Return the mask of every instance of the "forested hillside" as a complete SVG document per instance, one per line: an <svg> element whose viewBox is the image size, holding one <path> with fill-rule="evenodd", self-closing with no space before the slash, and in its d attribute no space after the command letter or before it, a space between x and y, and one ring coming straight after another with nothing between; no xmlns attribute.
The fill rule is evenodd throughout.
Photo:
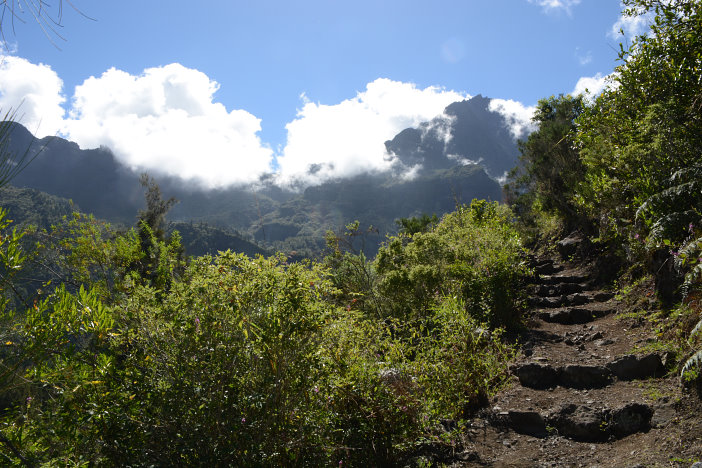
<svg viewBox="0 0 702 468"><path fill-rule="evenodd" d="M253 186L235 186L217 189L207 189L190 180L154 173L162 191L179 200L168 213L168 221L191 223L237 233L269 250L278 250L294 257L320 258L324 247L324 233L330 229L337 231L350 221L357 220L378 233L366 242L366 254L374 255L386 235L397 233L395 220L425 213L441 215L452 211L457 204L470 202L473 198L501 200L501 190L497 179L516 163L519 152L508 121L504 115L490 109L491 99L478 96L468 100L451 104L440 118L406 129L385 144L388 156L397 159L389 172L366 172L353 177L328 180L318 185L282 188L270 177ZM117 225L130 225L139 209L143 208L138 169L121 164L109 148L80 149L77 144L58 137L36 140L22 125L14 125L7 137L7 150L19 154L26 151L35 156L31 164L13 178L13 186L38 190L72 200L83 211ZM452 135L447 144L445 135Z"/></svg>
<svg viewBox="0 0 702 468"><path fill-rule="evenodd" d="M630 18L649 13L656 18L649 31L623 50L605 91L595 97L560 95L541 99L533 119L538 128L519 144L520 159L505 188L506 203L496 202L495 183L479 166L437 167L408 183L364 178L364 185L325 184L289 198L274 191L256 196L267 212L240 215L260 223L249 234L287 251L325 244L320 260L290 258L284 253L249 256L229 250L210 255L189 255L185 252L211 251L210 242L227 234L194 224L168 224L167 214L178 207L167 189L145 175L125 227L116 228L89 214L73 213L67 201L32 192L4 186L0 233L0 465L19 466L558 466L564 460L608 466L689 466L702 459L700 403L702 375L702 4L695 0L623 0ZM618 339L602 345L629 357L596 375L592 367L569 367L564 359L611 337ZM514 380L556 399L565 387L583 401L542 418ZM656 402L655 409L623 400L624 409L589 411L576 425L571 418L577 404L590 405L598 390L611 399L635 393ZM375 216L398 221L395 233L383 239L375 256L358 247L375 235L360 218L371 205ZM648 379L627 376L623 366L644 352L658 360ZM538 339L552 352L529 366L513 365L534 355ZM12 223L7 210L24 209L33 228ZM555 323L565 315L575 329L535 328L537 321ZM519 421L499 405L515 402L528 407ZM552 293L556 266L568 264L569 274L555 277L564 291ZM17 155L4 149L0 171L12 167ZM520 445L508 438L518 427L530 437ZM111 165L108 153L95 149L95 164ZM26 210L27 200L50 207L47 212ZM580 320L608 317L599 330ZM344 228L321 235L320 226L331 222ZM386 201L409 211L405 218L385 206ZM627 393L607 387L625 379ZM529 373L536 369L545 372L551 383ZM577 309L590 299L605 305ZM470 191L478 187L488 193L479 198Z"/></svg>

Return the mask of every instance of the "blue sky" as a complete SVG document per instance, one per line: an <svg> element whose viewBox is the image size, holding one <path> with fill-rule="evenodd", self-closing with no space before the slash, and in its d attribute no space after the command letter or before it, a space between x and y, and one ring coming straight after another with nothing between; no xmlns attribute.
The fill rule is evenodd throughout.
<svg viewBox="0 0 702 468"><path fill-rule="evenodd" d="M60 27L46 36L27 12L20 13L13 32L8 19L2 24L8 48L0 69L0 103L5 109L21 101L26 124L39 135L59 133L78 142L82 147L109 146L122 161L132 166L179 174L212 187L253 181L261 173L274 171L287 181L304 177L308 165L330 160L336 169L323 177L350 175L365 170L384 170L382 143L403 128L438 115L449 102L479 94L500 100L497 107L518 120L528 119L528 111L541 97L574 91L582 78L591 78L590 88L601 86L601 78L613 71L621 37L612 33L620 19L620 0L496 0L288 1L104 1L72 0L79 13L64 1ZM55 17L58 11L55 5L46 10Z"/></svg>

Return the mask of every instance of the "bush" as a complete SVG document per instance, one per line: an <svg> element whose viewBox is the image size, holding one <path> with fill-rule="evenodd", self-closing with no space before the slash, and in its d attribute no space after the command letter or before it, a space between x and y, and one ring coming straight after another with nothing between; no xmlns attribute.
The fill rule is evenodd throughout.
<svg viewBox="0 0 702 468"><path fill-rule="evenodd" d="M515 325L519 318L521 295L520 281L527 273L520 238L511 220L512 216L508 208L495 202L478 201L474 200L470 206L459 206L456 212L446 215L433 230L411 236L399 236L390 238L387 244L380 249L376 261L376 268L380 276L379 289L387 299L387 310L390 315L408 319L430 317L434 306L441 297L456 295L461 298L466 309L474 319L494 327Z"/></svg>

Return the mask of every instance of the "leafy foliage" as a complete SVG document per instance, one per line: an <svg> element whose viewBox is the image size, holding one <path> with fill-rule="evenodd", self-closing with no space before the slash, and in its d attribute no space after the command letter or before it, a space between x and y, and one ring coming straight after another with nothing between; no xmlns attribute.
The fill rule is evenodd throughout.
<svg viewBox="0 0 702 468"><path fill-rule="evenodd" d="M481 322L490 317L497 326L507 311L489 308L509 306L495 300L498 288L505 297L517 297L513 283L492 275L483 282L476 277L483 268L517 260L519 242L510 226L509 212L495 203L476 202L445 218L430 232L401 237L405 249L420 251L426 264L441 265L441 273L458 285L470 283L472 288L491 287L477 313L472 295L450 296L461 288L446 288L446 295L432 295L426 309L401 316L392 313L405 305L381 293L377 263L354 251L351 241L364 233L352 222L343 238L329 236L332 249L325 263L290 263L282 256L252 258L229 252L182 261L180 251L150 232L150 249L158 248L158 280L132 267L147 255L138 230L118 232L89 216L76 215L45 234L40 250L64 271L26 306L2 312L2 338L6 345L0 352L4 384L0 388L0 455L14 463L29 465L56 462L69 465L183 465L225 463L240 466L303 465L396 465L406 459L416 441L429 436L437 417L462 417L484 402L503 382L512 348L501 340L501 332ZM2 263L9 272L25 260L18 247L22 234L3 235ZM451 243L467 243L459 268L445 260L447 252L425 248L427 235L451 250ZM489 225L499 228L500 236L489 238ZM467 255L470 246L481 249Z"/></svg>
<svg viewBox="0 0 702 468"><path fill-rule="evenodd" d="M526 267L520 260L522 249L519 238L512 224L510 211L497 203L475 200L468 206L460 206L456 212L446 215L433 231L410 236L401 235L389 239L388 244L380 249L377 258L377 271L380 276L379 289L389 302L389 312L392 316L407 318L420 318L428 315L439 298L449 295L457 295L461 297L466 308L477 321L489 323L493 326L507 326L516 324L519 310L518 282L526 272Z"/></svg>
<svg viewBox="0 0 702 468"><path fill-rule="evenodd" d="M691 1L662 2L656 1L628 0L626 13L633 16L653 11L656 15L650 33L637 38L630 48L620 52L621 65L616 68L611 84L583 114L579 121L578 139L584 163L587 169L586 181L579 190L581 205L592 215L601 220L600 226L603 235L625 239L633 235L635 217L637 210L651 223L658 220L657 230L679 220L667 218L665 199L693 196L692 186L683 184L681 179L694 171L699 171L699 159L702 152L702 120L700 116L702 85L699 79L702 24L699 19L702 12L699 2Z"/></svg>
<svg viewBox="0 0 702 468"><path fill-rule="evenodd" d="M573 227L582 220L578 212L574 198L576 189L584 177L585 169L580 159L579 150L574 143L576 132L575 120L583 113L585 103L582 96L575 97L559 95L540 100L532 119L538 126L538 130L530 134L526 141L522 141L519 146L521 152L520 165L510 173L511 182L504 188L511 203L522 220L530 223L530 217L534 216L535 204L547 211L556 213L563 219L568 227Z"/></svg>

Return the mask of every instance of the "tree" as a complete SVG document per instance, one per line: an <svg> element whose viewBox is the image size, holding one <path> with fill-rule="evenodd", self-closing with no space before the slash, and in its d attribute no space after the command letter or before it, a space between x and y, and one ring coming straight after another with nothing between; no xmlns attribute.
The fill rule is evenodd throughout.
<svg viewBox="0 0 702 468"><path fill-rule="evenodd" d="M579 150L574 143L576 127L575 121L583 112L585 105L582 96L559 95L540 100L532 120L539 125L538 130L529 135L528 140L520 142L520 164L510 175L511 181L506 190L513 204L517 205L517 213L529 211L534 202L538 201L545 209L556 213L564 220L568 228L574 228L581 220L573 198L578 184L583 179L585 170L580 158Z"/></svg>
<svg viewBox="0 0 702 468"><path fill-rule="evenodd" d="M180 234L176 231L167 239L163 226L166 214L177 201L174 197L164 201L159 187L153 178L145 173L141 175L140 182L145 189L146 210L140 211L138 217L138 235L143 256L134 268L141 278L147 280L149 284L157 288L167 288L170 283L171 274L182 269L184 250L180 240Z"/></svg>
<svg viewBox="0 0 702 468"><path fill-rule="evenodd" d="M401 218L395 221L400 233L406 234L410 236L420 232L426 232L431 229L439 223L439 220L436 214L429 215L424 213L419 217L405 218Z"/></svg>
<svg viewBox="0 0 702 468"><path fill-rule="evenodd" d="M629 49L622 48L619 56L621 63L612 76L612 83L583 114L579 121L578 143L582 148L582 156L588 175L580 191L584 207L595 217L602 220L601 229L603 234L627 237L644 233L665 214L663 205L648 204L647 209L638 210L646 201L669 187L671 174L699 164L702 153L702 55L702 3L691 0L662 1L658 0L625 0L625 14L631 16L654 13L655 19L648 34L637 37ZM681 224L678 236L684 236L685 230ZM639 224L635 223L637 210L639 214Z"/></svg>

